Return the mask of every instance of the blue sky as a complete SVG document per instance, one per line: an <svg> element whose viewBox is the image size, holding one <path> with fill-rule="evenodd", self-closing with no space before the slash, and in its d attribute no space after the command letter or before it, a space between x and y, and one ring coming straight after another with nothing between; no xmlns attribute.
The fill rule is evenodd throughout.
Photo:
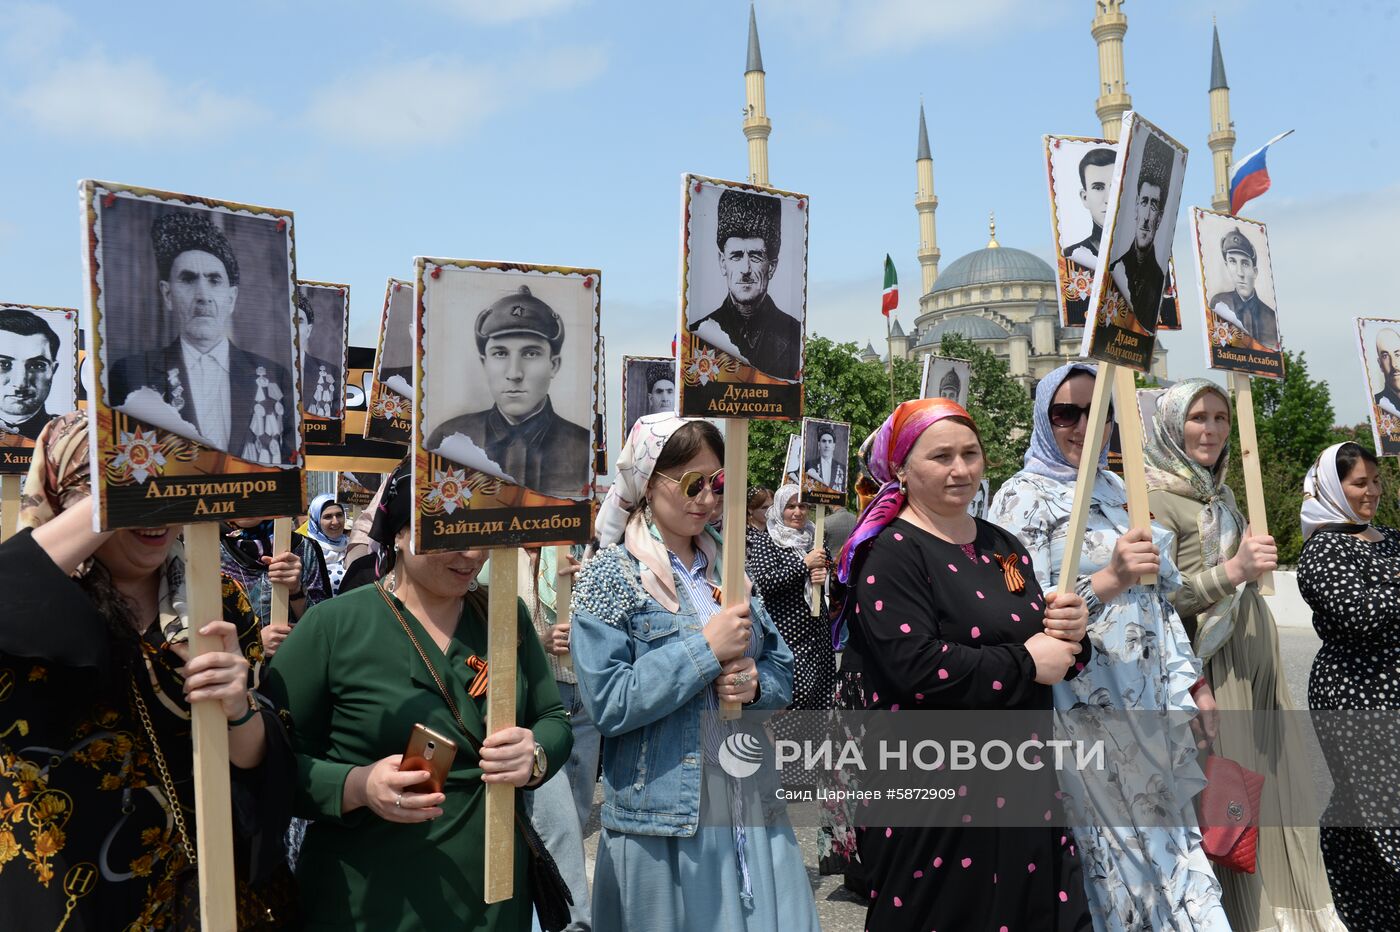
<svg viewBox="0 0 1400 932"><path fill-rule="evenodd" d="M352 284L352 342L372 344L386 276L408 274L414 254L601 267L610 367L610 435L615 435L619 355L667 352L676 321L679 177L685 171L742 179L747 172L742 120L746 1L410 0L395 4L249 1L230 5L0 4L0 112L7 193L0 201L0 299L81 306L77 180L88 176L295 210L299 275ZM912 321L918 282L914 160L919 95L925 98L935 165L942 264L985 244L987 212L996 211L999 241L1049 258L1052 250L1039 138L1044 132L1096 134L1097 55L1089 31L1093 0L761 0L757 12L768 81L771 183L812 196L809 331L861 343L884 336L879 307L883 254L893 254L903 286L902 321ZM1269 224L1285 345L1306 350L1314 373L1330 380L1340 421L1362 420L1364 404L1350 321L1353 316L1400 316L1393 256L1400 241L1399 3L1333 0L1138 0L1127 5L1126 72L1135 107L1192 149L1176 254L1185 256L1186 206L1208 203L1212 185L1207 136L1211 16L1218 16L1241 155L1286 128L1298 130L1271 155L1274 189L1244 211ZM1166 338L1172 377L1204 373L1198 305L1187 297L1185 332Z"/></svg>

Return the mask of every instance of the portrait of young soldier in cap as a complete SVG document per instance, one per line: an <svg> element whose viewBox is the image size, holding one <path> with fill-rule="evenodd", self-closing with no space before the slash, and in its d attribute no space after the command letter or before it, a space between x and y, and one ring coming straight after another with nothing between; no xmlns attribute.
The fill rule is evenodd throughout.
<svg viewBox="0 0 1400 932"><path fill-rule="evenodd" d="M727 296L715 311L702 319L689 321L688 329L694 332L709 321L718 326L750 366L772 377L795 380L800 370L802 354L802 323L779 308L768 293L778 262L781 239L781 199L729 188L720 194L717 207L718 226L716 239L719 269L727 288Z"/></svg>
<svg viewBox="0 0 1400 932"><path fill-rule="evenodd" d="M1132 242L1128 250L1117 259L1110 268L1114 282L1131 307L1137 327L1144 333L1155 333L1167 272L1157 257L1156 238L1168 200L1174 155L1170 145L1149 132L1145 138L1141 163L1130 203L1134 208L1132 223ZM1125 227L1120 223L1115 225L1120 232Z"/></svg>
<svg viewBox="0 0 1400 932"><path fill-rule="evenodd" d="M482 450L517 485L554 497L578 497L588 483L592 451L589 430L555 413L549 391L560 369L565 330L561 316L524 286L501 297L475 318L475 341L493 403L489 408L453 417L439 425L430 435L425 448L440 453L443 443L456 434L462 434Z"/></svg>
<svg viewBox="0 0 1400 932"><path fill-rule="evenodd" d="M202 214L184 210L163 214L153 222L150 233L155 254L161 310L180 333L169 345L118 358L108 374L109 404L120 407L133 392L145 387L157 392L212 448L263 464L292 463L296 447L293 381L288 369L262 356L242 349L234 341L240 276L239 263L225 235ZM246 325L257 328L265 322L255 318Z"/></svg>
<svg viewBox="0 0 1400 932"><path fill-rule="evenodd" d="M315 311L309 288L302 286L298 288L297 307L297 323L302 354L302 389L306 413L315 417L332 418L340 416L343 393L341 388L342 366L314 354L311 349L313 336L316 332Z"/></svg>
<svg viewBox="0 0 1400 932"><path fill-rule="evenodd" d="M60 337L40 315L24 308L0 308L0 446L7 446L6 440L20 437L36 440L41 429L54 416L64 411L47 411L47 403L59 363Z"/></svg>
<svg viewBox="0 0 1400 932"><path fill-rule="evenodd" d="M1256 250L1247 236L1237 228L1232 228L1222 237L1220 245L1230 288L1211 297L1210 306L1218 314L1223 313L1227 320L1231 317L1254 340L1268 349L1279 350L1280 344L1276 311L1260 299L1256 287L1259 270Z"/></svg>

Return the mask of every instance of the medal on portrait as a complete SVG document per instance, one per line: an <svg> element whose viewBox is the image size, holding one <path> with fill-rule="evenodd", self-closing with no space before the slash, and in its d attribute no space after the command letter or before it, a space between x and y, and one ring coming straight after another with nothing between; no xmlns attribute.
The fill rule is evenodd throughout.
<svg viewBox="0 0 1400 932"><path fill-rule="evenodd" d="M1359 353L1375 449L1378 454L1386 456L1400 456L1400 319L1358 318L1356 324Z"/></svg>
<svg viewBox="0 0 1400 932"><path fill-rule="evenodd" d="M78 395L78 313L76 309L0 302L0 475L25 474L28 470L35 442L44 425L52 418L76 408Z"/></svg>
<svg viewBox="0 0 1400 932"><path fill-rule="evenodd" d="M1213 368L1245 373L1254 377L1281 378L1285 370L1273 269L1265 224L1216 211L1193 207L1191 213L1191 238L1204 317L1204 332L1208 365Z"/></svg>
<svg viewBox="0 0 1400 932"><path fill-rule="evenodd" d="M682 195L682 277L678 354L678 411L684 416L795 420L801 417L805 333L808 197L770 188L685 174Z"/></svg>
<svg viewBox="0 0 1400 932"><path fill-rule="evenodd" d="M1163 300L1169 280L1171 248L1185 175L1187 149L1149 121L1130 111L1124 115L1118 158L1113 167L1102 228L1104 233L1087 305L1081 355L1145 372L1150 371Z"/></svg>
<svg viewBox="0 0 1400 932"><path fill-rule="evenodd" d="M415 552L586 542L590 534L596 445L593 433L598 392L600 272L593 269L419 257L415 260L416 336L414 347L413 467L419 506L412 517Z"/></svg>
<svg viewBox="0 0 1400 932"><path fill-rule="evenodd" d="M303 465L293 215L288 211L90 180L81 183L89 354L93 371L89 410L97 525L102 529L161 526L215 520L295 514L304 510Z"/></svg>

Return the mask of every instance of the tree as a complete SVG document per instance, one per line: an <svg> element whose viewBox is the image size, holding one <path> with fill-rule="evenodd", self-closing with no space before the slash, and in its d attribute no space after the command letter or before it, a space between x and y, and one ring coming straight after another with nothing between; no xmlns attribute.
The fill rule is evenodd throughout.
<svg viewBox="0 0 1400 932"><path fill-rule="evenodd" d="M851 455L848 473L852 485L857 474L856 454L861 442L878 428L892 410L889 371L883 363L861 361L856 343L837 343L817 335L807 340L804 367L804 409L806 416L848 422L851 426ZM988 474L995 488L1019 467L1030 434L1031 406L1025 390L1010 377L1007 365L990 352L959 336L944 335L939 354L969 360L971 368L968 409L982 433L989 463ZM797 422L753 421L750 426L749 485L773 488L779 483L788 439L801 429ZM919 397L922 363L900 359L893 364L894 402Z"/></svg>

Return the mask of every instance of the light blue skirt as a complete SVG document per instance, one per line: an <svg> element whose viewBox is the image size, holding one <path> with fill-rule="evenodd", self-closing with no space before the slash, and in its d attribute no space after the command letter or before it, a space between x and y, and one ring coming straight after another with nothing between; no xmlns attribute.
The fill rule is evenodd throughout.
<svg viewBox="0 0 1400 932"><path fill-rule="evenodd" d="M751 907L743 904L733 831L728 826L730 780L716 767L706 767L703 781L699 830L691 837L651 836L601 830L593 889L593 929L623 932L818 932L819 926L812 890L792 828L785 818L772 827L747 827L746 856L753 896ZM743 781L745 811L752 813L763 811L752 781Z"/></svg>

